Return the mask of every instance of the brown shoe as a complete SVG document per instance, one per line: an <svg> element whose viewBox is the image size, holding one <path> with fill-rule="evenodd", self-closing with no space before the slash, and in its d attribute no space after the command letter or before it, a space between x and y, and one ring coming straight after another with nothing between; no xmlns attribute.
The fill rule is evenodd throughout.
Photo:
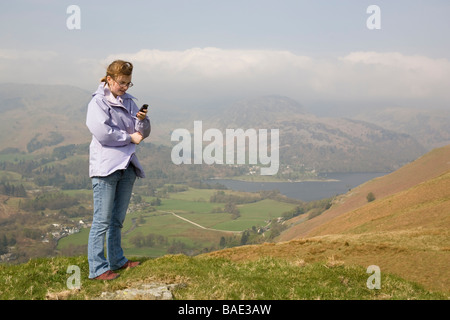
<svg viewBox="0 0 450 320"><path fill-rule="evenodd" d="M92 279L97 280L111 280L115 279L120 276L120 274L112 272L110 269L102 274Z"/></svg>
<svg viewBox="0 0 450 320"><path fill-rule="evenodd" d="M119 269L133 268L141 264L140 263L139 261L129 261L129 260L120 268Z"/></svg>

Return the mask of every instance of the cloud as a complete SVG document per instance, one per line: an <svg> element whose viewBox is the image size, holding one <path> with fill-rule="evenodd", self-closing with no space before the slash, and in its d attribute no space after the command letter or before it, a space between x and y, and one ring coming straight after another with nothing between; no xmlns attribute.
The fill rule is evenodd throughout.
<svg viewBox="0 0 450 320"><path fill-rule="evenodd" d="M450 62L445 59L434 59L422 56L410 56L395 52L388 53L366 52L354 52L342 57L320 58L298 55L288 51L262 50L231 50L209 47L205 48L194 48L182 51L143 50L134 53L111 55L105 59L104 64L118 58L130 60L135 64L134 82L144 84L155 94L161 93L170 97L184 97L192 99L261 94L284 94L300 100L307 99L346 100L391 99L437 98L447 102L450 101Z"/></svg>
<svg viewBox="0 0 450 320"><path fill-rule="evenodd" d="M26 50L6 49L0 49L0 82L14 82L21 83L25 82L34 83L42 83L42 81L46 81L50 78L49 73L56 73L56 69L52 67L52 62L59 57L58 53L53 51Z"/></svg>
<svg viewBox="0 0 450 320"><path fill-rule="evenodd" d="M201 98L207 96L211 99L215 94L219 97L252 94L260 94L269 90L272 86L275 91L279 90L277 82L289 75L293 67L300 71L303 66L308 67L311 58L301 56L297 56L287 51L229 50L207 47L209 48L194 48L182 51L142 50L134 54L127 54L110 56L105 60L110 61L120 58L132 61L136 66L133 78L136 79L136 83L144 83L157 92L164 92L169 96L187 96L192 99Z"/></svg>
<svg viewBox="0 0 450 320"><path fill-rule="evenodd" d="M15 61L20 60L21 62L30 61L49 61L53 59L58 56L58 53L54 51L24 50L6 49L0 49L0 60L5 61Z"/></svg>
<svg viewBox="0 0 450 320"><path fill-rule="evenodd" d="M450 102L449 96L450 80L450 62L445 59L433 59L428 57L416 55L409 56L396 52L383 53L371 52L354 52L344 57L339 59L346 67L350 73L349 78L362 81L356 88L365 92L371 96L376 96L392 98L397 97L424 98L440 97Z"/></svg>
<svg viewBox="0 0 450 320"><path fill-rule="evenodd" d="M102 59L87 57L74 57L51 51L25 51L0 49L0 82L19 82L75 85L94 92L99 80L104 74L109 63L116 59L125 59L133 62L135 66L133 77L134 86L130 92L138 97L160 97L180 103L199 103L224 99L231 101L242 98L273 94L285 95L304 103L315 101L395 101L431 101L450 106L450 62L446 59L437 59L416 55L407 55L397 52L352 52L344 56L321 58L296 54L290 51L274 50L235 50L210 47L174 51L152 50L145 49L132 53L113 54Z"/></svg>
<svg viewBox="0 0 450 320"><path fill-rule="evenodd" d="M105 69L98 59L73 57L56 51L44 50L32 50L4 49L0 48L0 83L26 83L37 84L60 85L71 85L93 91L94 86L98 83L103 74Z"/></svg>

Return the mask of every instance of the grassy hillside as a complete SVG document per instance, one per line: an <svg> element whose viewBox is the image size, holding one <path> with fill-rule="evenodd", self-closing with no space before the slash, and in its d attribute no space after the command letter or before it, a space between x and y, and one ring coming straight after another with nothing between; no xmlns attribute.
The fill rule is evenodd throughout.
<svg viewBox="0 0 450 320"><path fill-rule="evenodd" d="M386 197L408 189L421 183L438 176L450 170L450 145L429 151L430 152L388 175L371 180L336 198L331 208L319 216L304 222L298 223L294 220L290 222L294 225L279 237L280 242L306 236L312 235L315 228L324 224L341 215L363 206L367 204L367 197L368 193L372 192L378 201ZM296 218L301 219L302 217Z"/></svg>
<svg viewBox="0 0 450 320"><path fill-rule="evenodd" d="M450 146L434 150L416 161L387 176L370 181L343 196L327 211L321 215L305 222L290 221L295 225L281 235L281 239L300 239L293 241L279 243L277 252L264 254L279 256L285 250L297 251L300 255L312 253L321 257L332 255L346 263L354 263L362 265L378 265L381 269L420 283L430 289L450 292L450 230L450 173L449 166ZM374 192L376 199L368 204L366 197L369 192ZM236 251L233 256L245 256L245 253ZM317 244L313 248L312 243Z"/></svg>
<svg viewBox="0 0 450 320"><path fill-rule="evenodd" d="M169 255L156 259L140 259L143 263L137 268L119 271L121 277L109 282L87 280L88 266L86 257L39 259L34 259L25 264L17 266L0 266L0 299L100 299L103 292L113 292L119 290L137 288L150 283L179 284L173 292L173 299L207 300L226 299L252 300L257 299L276 300L319 299L323 300L354 299L368 300L383 299L447 299L446 295L429 292L421 286L387 273L382 274L381 289L369 289L366 284L370 274L366 273L366 269L358 266L346 266L329 260L316 263L306 263L300 260L295 261L269 257L239 262L223 258L203 256L189 257L182 255ZM79 266L81 277L81 288L68 290L66 283L71 274L67 274L67 268L72 265Z"/></svg>

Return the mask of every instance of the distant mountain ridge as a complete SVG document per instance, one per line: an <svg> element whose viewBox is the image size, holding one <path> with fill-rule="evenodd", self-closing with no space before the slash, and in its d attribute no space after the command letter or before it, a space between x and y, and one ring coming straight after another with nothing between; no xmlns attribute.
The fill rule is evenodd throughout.
<svg viewBox="0 0 450 320"><path fill-rule="evenodd" d="M152 135L149 141L158 144L172 145L170 133L177 128L186 128L192 130L193 120L203 120L203 128L218 128L224 130L228 128L280 129L280 164L299 170L322 172L386 172L394 170L423 154L427 151L410 135L395 132L370 123L358 120L330 118L320 118L306 112L300 103L287 97L276 95L266 96L238 101L216 112L211 117L201 112L167 104L163 106L152 105L152 101L146 101L150 106L149 114L152 120ZM16 148L23 151L35 152L62 145L86 143L90 141L90 134L85 125L86 108L92 93L72 86L29 85L15 84L0 84L0 93L3 99L0 103L0 151L9 148Z"/></svg>
<svg viewBox="0 0 450 320"><path fill-rule="evenodd" d="M354 118L376 124L390 130L411 135L423 146L429 151L435 148L441 147L450 144L450 127L448 124L450 121L450 111L446 110L441 110L426 108L420 109L404 108L388 108L381 110L375 110L355 115Z"/></svg>
<svg viewBox="0 0 450 320"><path fill-rule="evenodd" d="M306 114L302 105L296 101L287 97L276 95L268 95L251 99L247 99L238 101L225 108L220 112L206 120L205 122L215 122L219 126L225 125L229 128L252 128L252 125L256 126L267 125L276 121L286 120L286 117Z"/></svg>
<svg viewBox="0 0 450 320"><path fill-rule="evenodd" d="M286 97L278 96L266 96L253 99L249 99L236 102L221 112L204 121L204 127L220 128L223 130L227 128L250 128L279 129L280 135L280 163L301 167L322 172L386 172L394 170L415 159L427 151L410 135L395 132L364 121L339 118L320 118L305 112L302 106L296 101Z"/></svg>

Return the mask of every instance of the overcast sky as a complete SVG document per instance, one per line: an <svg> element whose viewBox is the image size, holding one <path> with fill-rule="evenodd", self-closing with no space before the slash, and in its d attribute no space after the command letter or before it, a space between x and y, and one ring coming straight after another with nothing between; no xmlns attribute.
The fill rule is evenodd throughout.
<svg viewBox="0 0 450 320"><path fill-rule="evenodd" d="M288 96L311 108L337 107L353 104L450 108L450 0L420 0L314 0L309 1L263 0L165 0L147 1L137 0L115 1L16 0L3 3L0 15L0 82L66 84L77 86L91 92L95 90L109 63L115 58L128 59L136 65L132 81L136 84L129 92L144 100L153 97L174 102L181 106L191 106L270 94L278 94ZM74 12L66 13L69 5L77 5L80 9L79 30L67 28L67 20L72 21ZM380 7L379 19L366 11L371 4ZM367 20L373 24L378 22L381 29L368 29Z"/></svg>

